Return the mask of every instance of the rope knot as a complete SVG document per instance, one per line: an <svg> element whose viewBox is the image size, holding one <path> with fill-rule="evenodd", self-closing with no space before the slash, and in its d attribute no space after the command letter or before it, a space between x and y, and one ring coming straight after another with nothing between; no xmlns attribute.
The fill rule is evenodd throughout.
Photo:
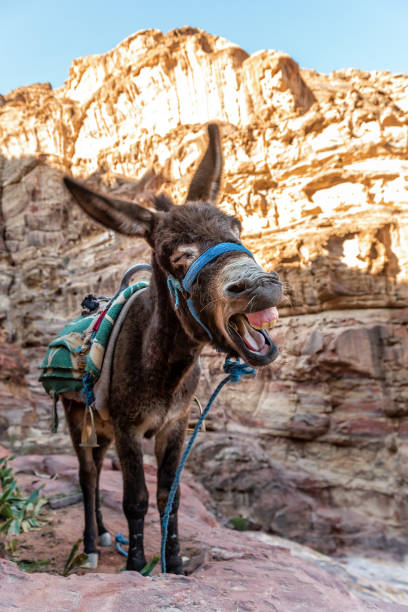
<svg viewBox="0 0 408 612"><path fill-rule="evenodd" d="M239 356L234 362L229 355L227 356L223 368L225 373L230 375L230 380L233 382L239 382L243 376L253 377L257 371L253 368L244 363L241 363Z"/></svg>
<svg viewBox="0 0 408 612"><path fill-rule="evenodd" d="M92 406L95 401L95 398L93 390L94 383L91 374L87 371L83 377L83 393L85 394L86 400L86 406Z"/></svg>

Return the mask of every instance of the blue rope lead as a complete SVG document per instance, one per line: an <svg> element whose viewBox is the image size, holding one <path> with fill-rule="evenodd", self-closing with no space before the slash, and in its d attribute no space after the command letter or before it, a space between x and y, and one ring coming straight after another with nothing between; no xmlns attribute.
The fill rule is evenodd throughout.
<svg viewBox="0 0 408 612"><path fill-rule="evenodd" d="M119 553L126 557L128 557L128 553L121 548L120 544L128 544L128 540L124 537L122 533L118 533L115 537L116 547Z"/></svg>
<svg viewBox="0 0 408 612"><path fill-rule="evenodd" d="M227 355L224 365L224 372L228 374L219 384L211 396L205 409L204 409L197 422L193 432L183 453L172 484L163 516L162 523L161 556L161 564L162 572L166 574L166 567L165 552L168 533L168 523L174 500L179 484L182 471L184 467L198 433L204 420L208 414L214 401L224 386L230 382L239 382L243 376L254 376L257 371L246 364L241 363L238 357L236 361L232 361Z"/></svg>

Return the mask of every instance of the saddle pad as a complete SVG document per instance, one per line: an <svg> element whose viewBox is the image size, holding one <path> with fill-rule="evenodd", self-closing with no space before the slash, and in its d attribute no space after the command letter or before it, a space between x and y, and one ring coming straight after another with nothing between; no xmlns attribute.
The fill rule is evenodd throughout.
<svg viewBox="0 0 408 612"><path fill-rule="evenodd" d="M104 304L96 312L86 316L81 316L67 324L55 338L49 344L43 363L39 368L42 372L39 378L47 393L55 397L60 393L81 390L83 385L82 379L85 373L89 373L94 382L98 379L101 371L106 348L114 325L123 307L131 296L149 284L145 282L140 282L125 288L106 309Z"/></svg>

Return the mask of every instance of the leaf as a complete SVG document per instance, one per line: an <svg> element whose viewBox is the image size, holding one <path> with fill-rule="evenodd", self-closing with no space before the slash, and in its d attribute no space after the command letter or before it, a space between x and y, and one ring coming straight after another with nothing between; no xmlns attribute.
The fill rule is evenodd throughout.
<svg viewBox="0 0 408 612"><path fill-rule="evenodd" d="M10 518L14 517L14 515L11 509L9 504L5 503L4 502L3 506L0 506L0 516L4 516L6 518Z"/></svg>
<svg viewBox="0 0 408 612"><path fill-rule="evenodd" d="M88 559L88 555L86 553L82 552L77 555L72 561L70 565L65 569L64 567L64 571L62 575L66 577L72 571L77 568L81 567L84 562Z"/></svg>
<svg viewBox="0 0 408 612"><path fill-rule="evenodd" d="M35 516L37 516L40 512L42 508L48 501L45 497L41 497L37 502L33 510L34 517Z"/></svg>
<svg viewBox="0 0 408 612"><path fill-rule="evenodd" d="M160 555L154 555L152 558L145 566L140 572L141 575L145 576L149 575L154 568L160 560Z"/></svg>
<svg viewBox="0 0 408 612"><path fill-rule="evenodd" d="M21 525L21 520L20 518L16 518L13 522L11 528L10 526L11 532L11 534L9 529L9 535L13 534L13 533L17 535L20 533Z"/></svg>
<svg viewBox="0 0 408 612"><path fill-rule="evenodd" d="M37 498L39 494L39 489L35 489L28 498L26 502L27 505L32 504Z"/></svg>
<svg viewBox="0 0 408 612"><path fill-rule="evenodd" d="M11 477L12 472L12 468L7 468L9 469L4 469L1 474L1 480L3 481L12 480L12 475Z"/></svg>
<svg viewBox="0 0 408 612"><path fill-rule="evenodd" d="M80 545L82 542L82 538L81 538L76 541L72 547L67 559L65 563L62 575L67 576L71 568L71 565L78 550Z"/></svg>
<svg viewBox="0 0 408 612"><path fill-rule="evenodd" d="M10 535L8 532L10 524L14 520L13 517L11 517L1 526L0 531L1 532L5 532L9 535Z"/></svg>
<svg viewBox="0 0 408 612"><path fill-rule="evenodd" d="M0 502L4 501L11 497L13 495L11 495L16 488L17 486L17 482L15 481L13 482L5 488L3 489L3 493L1 497L0 498Z"/></svg>

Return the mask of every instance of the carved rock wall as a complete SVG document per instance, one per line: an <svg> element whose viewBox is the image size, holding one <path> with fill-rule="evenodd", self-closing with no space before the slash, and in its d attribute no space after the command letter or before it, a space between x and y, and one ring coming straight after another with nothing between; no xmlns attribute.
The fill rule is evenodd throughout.
<svg viewBox="0 0 408 612"><path fill-rule="evenodd" d="M267 269L277 269L287 284L288 301L274 335L282 348L279 360L251 381L225 391L209 422L207 445L240 448L242 437L254 436L255 456L263 453L273 465L264 472L272 481L276 464L286 475L293 490L310 496L311 518L293 534L292 503L284 505L279 489L270 489L268 517L251 514L250 494L239 494L240 451L221 458L238 478L228 483L216 471L208 484L225 514L245 516L253 525L306 541L325 539L327 550L353 543L402 549L406 538L408 395L407 269L408 249L408 76L346 70L326 75L300 69L291 58L281 52L263 51L250 56L234 44L190 27L164 34L155 30L136 33L107 54L74 60L66 85L58 91L40 83L5 94L0 111L0 211L3 230L0 239L0 305L5 343L0 345L0 360L16 359L12 379L2 367L1 410L4 434L36 443L49 425L49 402L34 380L45 345L67 318L77 313L84 294L112 295L126 266L150 258L145 244L107 232L86 218L61 187L61 173L67 171L131 198L144 187L136 181L152 168L147 188L163 188L181 202L206 139L202 124L215 119L221 124L225 164L221 208L242 218L245 242ZM207 353L199 395L204 402L221 370L220 357ZM382 534L381 542L366 538L365 522ZM248 488L257 492L260 485L247 479ZM349 540L340 523L357 535ZM206 453L196 450L206 466ZM314 532L310 524L326 525Z"/></svg>

